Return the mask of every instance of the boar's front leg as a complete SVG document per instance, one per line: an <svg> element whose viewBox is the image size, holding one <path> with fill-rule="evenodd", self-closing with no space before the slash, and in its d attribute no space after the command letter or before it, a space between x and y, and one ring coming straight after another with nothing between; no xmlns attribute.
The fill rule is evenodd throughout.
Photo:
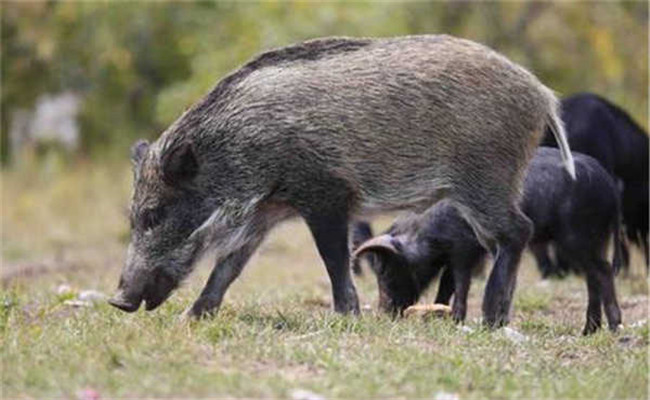
<svg viewBox="0 0 650 400"><path fill-rule="evenodd" d="M224 259L217 262L206 284L199 297L194 303L186 312L186 316L198 318L216 313L223 299L225 293L231 284L240 274L244 267L263 239L264 235L260 234L250 239L244 246L232 253Z"/></svg>
<svg viewBox="0 0 650 400"><path fill-rule="evenodd" d="M355 287L350 274L348 236L348 228L349 224L347 213L343 208L326 213L309 213L304 216L313 236L320 255L326 266L331 281L334 304L334 311L344 314L350 313L359 314L359 305Z"/></svg>

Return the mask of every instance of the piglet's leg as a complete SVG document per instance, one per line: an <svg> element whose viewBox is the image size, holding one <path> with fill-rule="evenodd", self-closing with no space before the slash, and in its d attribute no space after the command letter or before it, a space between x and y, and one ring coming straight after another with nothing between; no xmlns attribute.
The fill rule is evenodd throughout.
<svg viewBox="0 0 650 400"><path fill-rule="evenodd" d="M454 292L455 287L454 274L451 267L445 267L442 275L440 279L438 292L435 299L435 304L440 304L449 305L450 300Z"/></svg>
<svg viewBox="0 0 650 400"><path fill-rule="evenodd" d="M454 271L455 288L454 299L452 307L452 315L455 322L459 323L464 322L467 312L467 299L471 281L471 272L473 265L471 261L463 265L459 265Z"/></svg>

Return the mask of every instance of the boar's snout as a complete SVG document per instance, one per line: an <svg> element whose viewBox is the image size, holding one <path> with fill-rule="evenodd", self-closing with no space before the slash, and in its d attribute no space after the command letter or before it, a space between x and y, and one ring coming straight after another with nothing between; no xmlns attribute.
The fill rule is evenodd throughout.
<svg viewBox="0 0 650 400"><path fill-rule="evenodd" d="M169 298L174 289L178 286L179 280L173 275L161 268L156 268L152 270L145 270L132 267L133 264L126 264L132 268L127 268L126 273L123 273L120 279L116 293L108 302L113 306L127 312L134 312L138 310L142 302L146 303L144 308L148 311L154 310Z"/></svg>
<svg viewBox="0 0 650 400"><path fill-rule="evenodd" d="M129 299L122 290L119 290L112 298L108 300L109 304L123 311L131 313L137 311L140 306L142 299L141 298L135 299Z"/></svg>

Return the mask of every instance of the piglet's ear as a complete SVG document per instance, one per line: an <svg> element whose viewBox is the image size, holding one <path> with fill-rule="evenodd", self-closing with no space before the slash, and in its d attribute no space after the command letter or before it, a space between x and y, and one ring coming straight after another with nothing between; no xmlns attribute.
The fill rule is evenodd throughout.
<svg viewBox="0 0 650 400"><path fill-rule="evenodd" d="M190 182L198 174L199 166L192 144L187 141L179 143L168 149L161 155L161 163L163 178L166 183L173 186L179 186Z"/></svg>
<svg viewBox="0 0 650 400"><path fill-rule="evenodd" d="M352 256L353 260L367 252L384 253L397 254L400 252L396 245L395 241L393 236L389 234L385 234L373 238L365 242L355 250Z"/></svg>
<svg viewBox="0 0 650 400"><path fill-rule="evenodd" d="M140 164L149 148L149 144L146 140L142 140L142 139L135 142L132 146L130 151L131 153L131 161L134 166L136 166Z"/></svg>

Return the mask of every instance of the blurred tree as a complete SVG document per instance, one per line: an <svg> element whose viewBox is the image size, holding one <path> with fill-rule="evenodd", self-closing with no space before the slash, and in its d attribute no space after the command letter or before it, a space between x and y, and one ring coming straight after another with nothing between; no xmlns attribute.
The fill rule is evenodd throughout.
<svg viewBox="0 0 650 400"><path fill-rule="evenodd" d="M83 2L4 3L1 16L2 54L1 76L2 142L6 143L9 121L13 110L32 107L39 95L73 90L84 98L80 120L82 128L82 152L93 156L123 150L136 137L154 138L185 109L210 90L221 77L261 51L311 38L325 36L387 36L428 33L448 33L485 43L527 67L562 96L581 91L596 92L619 104L647 128L648 90L648 2L460 2L359 3L329 2L316 5L304 0L254 3L218 2L113 3ZM2 160L7 161L7 145L2 145Z"/></svg>
<svg viewBox="0 0 650 400"><path fill-rule="evenodd" d="M183 25L188 25L192 22L178 17L179 9L173 4L124 4L117 6L104 3L8 3L2 15L2 130L5 141L12 109L32 106L39 94L73 90L83 97L83 106L80 118L82 127L82 150L87 153L95 150L104 151L107 146L123 145L137 135L155 137L155 100L159 91L174 81L189 78L191 54L182 44Z"/></svg>

